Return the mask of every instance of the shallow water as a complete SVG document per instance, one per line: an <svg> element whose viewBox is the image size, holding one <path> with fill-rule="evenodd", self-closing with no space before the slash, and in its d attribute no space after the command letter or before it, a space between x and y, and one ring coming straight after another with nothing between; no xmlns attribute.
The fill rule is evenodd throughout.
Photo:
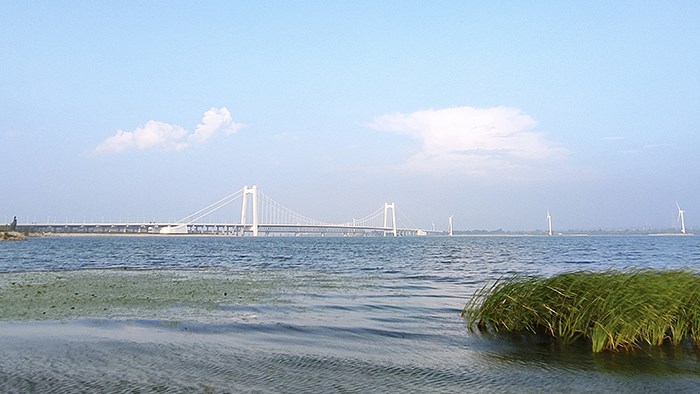
<svg viewBox="0 0 700 394"><path fill-rule="evenodd" d="M641 268L695 268L700 261L700 237L549 237L351 238L97 237L31 239L21 243L0 243L0 320L0 392L50 391L157 392L167 391L218 392L465 392L695 392L700 380L698 353L692 347L647 349L631 353L592 354L584 345L562 346L525 337L495 337L469 332L458 313L478 288L500 277L518 274L547 276L566 271Z"/></svg>

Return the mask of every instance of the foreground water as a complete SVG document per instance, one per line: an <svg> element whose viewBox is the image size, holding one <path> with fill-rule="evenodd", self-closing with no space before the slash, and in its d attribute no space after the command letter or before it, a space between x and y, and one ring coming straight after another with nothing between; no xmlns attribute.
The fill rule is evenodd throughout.
<svg viewBox="0 0 700 394"><path fill-rule="evenodd" d="M694 348L643 349L637 352L592 354L585 345L565 347L524 337L493 337L469 332L458 313L476 289L499 278L518 274L547 276L566 271L638 268L683 268L696 270L700 259L700 237L550 237L354 238L96 237L37 238L17 243L0 243L0 392L167 392L171 391L214 392L599 392L695 392L700 382L700 361Z"/></svg>

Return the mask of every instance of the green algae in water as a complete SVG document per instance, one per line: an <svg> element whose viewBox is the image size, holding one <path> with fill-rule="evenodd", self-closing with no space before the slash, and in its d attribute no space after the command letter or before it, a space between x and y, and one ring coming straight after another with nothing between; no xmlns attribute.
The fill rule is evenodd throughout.
<svg viewBox="0 0 700 394"><path fill-rule="evenodd" d="M0 320L56 320L80 318L147 318L166 319L204 316L209 317L230 314L226 309L237 305L263 305L272 306L291 302L291 298L300 292L328 292L359 285L322 273L301 273L290 271L251 272L163 271L106 270L86 270L10 273L0 274Z"/></svg>

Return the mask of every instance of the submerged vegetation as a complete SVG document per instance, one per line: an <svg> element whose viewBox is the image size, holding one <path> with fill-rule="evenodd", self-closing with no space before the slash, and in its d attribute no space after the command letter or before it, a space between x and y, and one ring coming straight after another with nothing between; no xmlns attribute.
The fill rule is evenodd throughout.
<svg viewBox="0 0 700 394"><path fill-rule="evenodd" d="M88 318L116 318L195 319L238 318L249 314L238 312L240 306L259 307L287 304L302 290L320 294L328 292L348 291L355 287L370 286L365 283L317 273L308 273L303 271L209 272L204 271L132 270L114 268L110 270L49 271L0 273L0 320L58 320Z"/></svg>
<svg viewBox="0 0 700 394"><path fill-rule="evenodd" d="M518 333L530 333L554 337L565 343L581 340L589 341L594 352L609 350L630 350L647 344L657 346L667 343L677 345L689 341L700 347L700 275L684 270L661 271L651 270L635 270L624 272L577 272L561 274L550 278L533 277L516 277L483 287L464 308L462 312L472 330Z"/></svg>

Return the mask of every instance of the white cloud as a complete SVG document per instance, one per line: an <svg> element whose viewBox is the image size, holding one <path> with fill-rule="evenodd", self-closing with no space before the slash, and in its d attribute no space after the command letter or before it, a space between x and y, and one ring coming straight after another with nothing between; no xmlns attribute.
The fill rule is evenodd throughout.
<svg viewBox="0 0 700 394"><path fill-rule="evenodd" d="M112 136L108 138L96 148L96 153L119 153L123 151L132 149L143 150L155 148L159 148L167 150L180 150L185 148L188 144L183 143L182 139L188 132L181 127L157 121L150 120L143 126L138 128L131 132L127 131L119 130Z"/></svg>
<svg viewBox="0 0 700 394"><path fill-rule="evenodd" d="M273 141L283 142L296 141L300 139L300 135L302 135L298 132L282 132L276 134L272 136Z"/></svg>
<svg viewBox="0 0 700 394"><path fill-rule="evenodd" d="M232 121L231 113L224 107L219 109L213 108L205 112L201 123L196 126L194 132L190 132L179 126L153 120L149 120L145 125L132 131L119 130L96 147L95 152L101 154L114 154L129 150L136 150L159 149L169 151L178 151L187 148L194 144L203 143L219 133L232 134L246 126Z"/></svg>
<svg viewBox="0 0 700 394"><path fill-rule="evenodd" d="M533 131L536 121L519 109L506 107L484 108L459 107L435 110L425 110L408 114L396 113L380 116L374 119L370 125L373 129L406 135L420 142L419 150L410 157L407 165L414 169L443 172L456 170L461 172L476 173L486 173L496 170L506 170L526 166L530 163L564 156L567 152L546 140L542 133Z"/></svg>
<svg viewBox="0 0 700 394"><path fill-rule="evenodd" d="M205 112L201 123L196 126L194 133L189 136L189 139L193 142L205 142L218 132L223 132L228 135L233 134L246 126L243 124L233 122L231 115L228 109L224 107L220 109L212 108Z"/></svg>
<svg viewBox="0 0 700 394"><path fill-rule="evenodd" d="M640 146L636 148L626 149L628 150L623 150L622 153L627 154L639 154L657 150L660 149L665 148L669 146L668 144L645 144L647 145Z"/></svg>

